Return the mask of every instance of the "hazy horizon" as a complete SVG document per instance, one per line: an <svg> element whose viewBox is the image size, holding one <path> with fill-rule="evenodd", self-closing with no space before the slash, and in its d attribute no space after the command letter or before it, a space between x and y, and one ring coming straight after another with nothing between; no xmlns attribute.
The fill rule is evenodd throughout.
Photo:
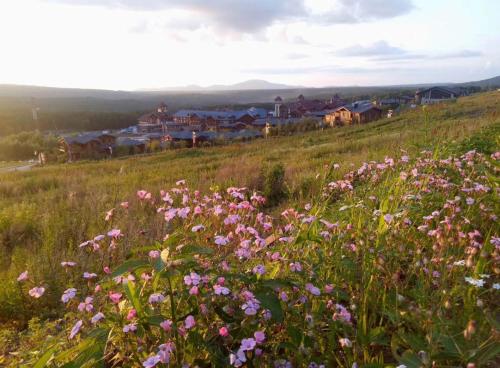
<svg viewBox="0 0 500 368"><path fill-rule="evenodd" d="M0 84L32 85L52 87L136 91L191 86L230 85L250 80L263 80L274 83L311 88L355 86L382 86L465 82L486 79L500 75L500 50L490 45L500 44L500 2L481 0L475 2L444 0L439 2L428 0L334 0L293 0L285 1L263 0L142 0L20 0L0 3L0 40L4 57L0 59Z"/></svg>

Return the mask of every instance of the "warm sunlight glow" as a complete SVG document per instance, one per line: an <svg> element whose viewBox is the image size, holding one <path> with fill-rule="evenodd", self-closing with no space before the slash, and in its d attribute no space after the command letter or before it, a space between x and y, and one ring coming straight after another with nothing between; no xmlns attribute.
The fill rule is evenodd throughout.
<svg viewBox="0 0 500 368"><path fill-rule="evenodd" d="M0 2L0 83L112 89L138 89L191 85L230 84L250 79L263 79L290 85L320 86L335 85L383 85L442 81L453 82L482 79L500 73L500 48L491 46L500 44L500 2L480 0L470 7L468 1L445 0L437 2L429 0L357 1L353 2L344 0L236 1L117 0L113 1L20 0Z"/></svg>

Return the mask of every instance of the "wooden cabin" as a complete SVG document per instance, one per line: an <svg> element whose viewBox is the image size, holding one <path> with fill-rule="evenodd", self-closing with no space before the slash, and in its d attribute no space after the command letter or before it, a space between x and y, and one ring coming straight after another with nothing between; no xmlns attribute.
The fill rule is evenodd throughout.
<svg viewBox="0 0 500 368"><path fill-rule="evenodd" d="M352 104L340 107L325 115L325 122L332 126L356 124L362 124L377 120L382 117L382 110L374 105L369 101L359 101Z"/></svg>

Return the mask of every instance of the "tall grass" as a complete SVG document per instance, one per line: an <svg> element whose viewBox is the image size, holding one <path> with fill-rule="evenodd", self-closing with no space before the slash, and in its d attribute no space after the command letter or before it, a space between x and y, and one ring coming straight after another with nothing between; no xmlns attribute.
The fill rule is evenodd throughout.
<svg viewBox="0 0 500 368"><path fill-rule="evenodd" d="M321 187L316 177L334 162L341 165L334 178L340 178L354 166L359 166L362 162L399 154L402 149L412 153L439 145L443 142L461 141L484 128L498 126L500 119L499 95L495 92L460 99L457 103L427 107L424 113L420 108L390 120L386 119L371 124L317 131L289 137L274 137L264 140L211 148L184 149L141 157L134 157L98 162L82 162L49 166L28 172L0 174L0 277L6 281L0 292L0 321L25 326L28 320L35 315L45 317L57 316L60 311L60 304L57 298L36 304L24 300L15 279L20 272L27 268L34 270L36 278L44 280L54 290L62 290L64 273L57 264L78 254L78 244L92 235L103 231L103 219L107 211L133 195L138 188L156 193L159 189L171 187L177 180L183 178L203 193L215 185L222 188L234 186L263 190L262 168L282 163L285 172L284 183L287 189L288 199L275 209L276 213L282 208L293 203L302 203L319 194ZM135 236L130 241L154 241L156 233L142 233L143 226L154 220L145 215L137 220L116 224ZM82 259L82 263L90 269L97 267L90 260Z"/></svg>

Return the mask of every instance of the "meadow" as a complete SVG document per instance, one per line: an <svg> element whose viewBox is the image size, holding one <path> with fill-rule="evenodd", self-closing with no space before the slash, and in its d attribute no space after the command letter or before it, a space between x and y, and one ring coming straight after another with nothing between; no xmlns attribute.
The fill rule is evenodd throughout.
<svg viewBox="0 0 500 368"><path fill-rule="evenodd" d="M453 103L416 109L393 118L361 126L345 127L218 147L186 149L106 161L51 165L28 172L0 174L0 276L5 280L0 293L0 321L4 326L0 353L7 365L33 364L39 358L38 366L154 366L163 364L201 366L363 366L493 366L498 350L498 222L498 157L500 125L500 94L494 92L465 97Z"/></svg>

